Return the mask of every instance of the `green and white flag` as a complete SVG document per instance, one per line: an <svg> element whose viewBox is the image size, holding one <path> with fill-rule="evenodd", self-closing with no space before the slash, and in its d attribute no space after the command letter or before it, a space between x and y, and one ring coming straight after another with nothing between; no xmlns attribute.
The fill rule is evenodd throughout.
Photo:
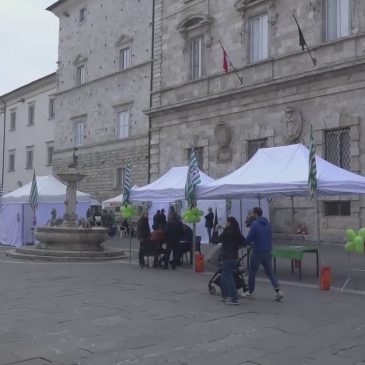
<svg viewBox="0 0 365 365"><path fill-rule="evenodd" d="M189 208L191 208L195 206L195 189L197 185L201 183L199 166L198 165L198 161L196 153L196 152L192 147L190 155L188 171L187 176L185 187L185 197L188 203Z"/></svg>
<svg viewBox="0 0 365 365"><path fill-rule="evenodd" d="M309 190L312 200L315 195L317 188L317 171L316 164L315 149L312 126L311 127L310 141L309 160L309 171L308 182Z"/></svg>
<svg viewBox="0 0 365 365"><path fill-rule="evenodd" d="M132 185L131 168L129 163L128 163L124 178L123 191L123 193L122 204L126 206L127 204L128 206L129 200L130 192Z"/></svg>
<svg viewBox="0 0 365 365"><path fill-rule="evenodd" d="M35 170L34 173L31 187L29 199L29 204L34 212L38 205L38 193L36 177Z"/></svg>

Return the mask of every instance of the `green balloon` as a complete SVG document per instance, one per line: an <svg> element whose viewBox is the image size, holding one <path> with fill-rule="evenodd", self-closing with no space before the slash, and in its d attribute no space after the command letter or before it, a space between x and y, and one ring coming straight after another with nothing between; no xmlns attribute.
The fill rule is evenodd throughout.
<svg viewBox="0 0 365 365"><path fill-rule="evenodd" d="M365 238L365 228L361 228L358 232L357 235L363 238Z"/></svg>
<svg viewBox="0 0 365 365"><path fill-rule="evenodd" d="M360 243L356 243L355 248L355 253L360 255L364 255L364 244L363 241L360 245Z"/></svg>
<svg viewBox="0 0 365 365"><path fill-rule="evenodd" d="M346 246L344 247L346 252L353 252L354 250L355 243L352 241L348 242L344 245Z"/></svg>
<svg viewBox="0 0 365 365"><path fill-rule="evenodd" d="M358 236L356 236L353 240L353 241L357 247L357 245L360 245L358 246L363 245L364 242L362 237Z"/></svg>
<svg viewBox="0 0 365 365"><path fill-rule="evenodd" d="M348 240L350 241L354 240L354 239L356 236L356 234L354 230L350 229L346 229L345 233Z"/></svg>

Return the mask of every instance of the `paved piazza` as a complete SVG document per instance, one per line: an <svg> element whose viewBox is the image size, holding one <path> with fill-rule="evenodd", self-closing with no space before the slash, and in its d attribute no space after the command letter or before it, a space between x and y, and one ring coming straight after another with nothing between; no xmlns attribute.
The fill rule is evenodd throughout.
<svg viewBox="0 0 365 365"><path fill-rule="evenodd" d="M195 274L189 269L169 270L141 269L136 265L123 262L79 264L71 263L42 263L14 262L1 255L0 270L0 364L42 365L49 364L80 364L113 365L136 364L213 365L217 364L242 365L295 365L330 364L334 365L365 364L365 296L334 291L324 292L310 288L294 286L283 286L286 296L283 302L277 303L272 300L272 291L268 283L260 281L257 286L257 297L253 300L242 300L238 307L227 306L208 294L207 285L209 273Z"/></svg>

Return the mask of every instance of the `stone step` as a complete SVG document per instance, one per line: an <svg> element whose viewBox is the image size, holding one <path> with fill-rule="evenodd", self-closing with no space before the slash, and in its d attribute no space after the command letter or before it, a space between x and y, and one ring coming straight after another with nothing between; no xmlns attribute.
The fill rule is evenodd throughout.
<svg viewBox="0 0 365 365"><path fill-rule="evenodd" d="M40 249L32 247L20 247L16 249L15 248L15 252L21 254L41 256L50 256L61 257L65 256L70 257L117 257L124 256L124 250L115 250L93 251L67 251Z"/></svg>
<svg viewBox="0 0 365 365"><path fill-rule="evenodd" d="M17 253L16 250L6 251L6 256L16 259L35 261L59 262L100 262L107 261L124 259L129 257L125 255L121 256L116 256L106 257L108 256L100 257L83 257L77 256L79 257L65 256L44 256L32 254Z"/></svg>

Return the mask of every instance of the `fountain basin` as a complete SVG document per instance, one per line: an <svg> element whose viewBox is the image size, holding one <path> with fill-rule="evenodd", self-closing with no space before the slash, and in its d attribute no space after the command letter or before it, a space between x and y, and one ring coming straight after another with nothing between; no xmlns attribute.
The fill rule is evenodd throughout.
<svg viewBox="0 0 365 365"><path fill-rule="evenodd" d="M42 249L61 251L95 251L93 252L103 251L103 247L101 245L107 238L107 229L96 227L91 228L69 227L59 226L55 227L45 226L36 228L35 235L36 240L40 241L36 247Z"/></svg>

